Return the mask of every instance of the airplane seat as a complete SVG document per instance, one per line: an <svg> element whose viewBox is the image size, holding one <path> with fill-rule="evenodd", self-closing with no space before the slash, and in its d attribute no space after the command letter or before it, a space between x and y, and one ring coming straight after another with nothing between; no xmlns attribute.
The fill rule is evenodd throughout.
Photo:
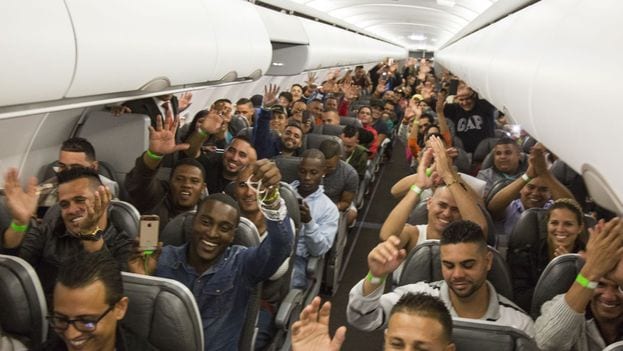
<svg viewBox="0 0 623 351"><path fill-rule="evenodd" d="M494 137L497 138L511 137L510 133L502 129L495 129L494 132Z"/></svg>
<svg viewBox="0 0 623 351"><path fill-rule="evenodd" d="M293 189L291 185L284 181L280 182L280 195L282 199L284 199L290 218L294 221L296 230L298 230L301 226L300 212L299 207L298 200L298 196L297 192Z"/></svg>
<svg viewBox="0 0 623 351"><path fill-rule="evenodd" d="M557 295L566 293L575 280L582 267L584 262L579 254L564 254L553 259L547 266L539 278L534 290L530 314L535 321L541 313L541 306L546 302L550 300ZM554 284L551 282L557 282Z"/></svg>
<svg viewBox="0 0 623 351"><path fill-rule="evenodd" d="M412 210L407 220L407 223L413 225L418 225L427 224L428 220L428 214L427 201L420 201ZM489 246L495 247L497 240L495 233L495 226L492 218L488 211L479 205L478 206L486 220L488 229L486 241Z"/></svg>
<svg viewBox="0 0 623 351"><path fill-rule="evenodd" d="M422 282L431 282L443 280L441 270L440 247L439 241L435 240L424 242L411 250L404 262L401 275L398 280L398 286ZM513 296L512 284L508 267L505 261L499 252L494 248L489 246L489 250L493 255L493 262L492 267L487 276L488 281L493 285L498 293L511 300Z"/></svg>
<svg viewBox="0 0 623 351"><path fill-rule="evenodd" d="M464 149L464 145L462 140L458 137L457 136L453 136L452 139L453 147L457 148L458 149Z"/></svg>
<svg viewBox="0 0 623 351"><path fill-rule="evenodd" d="M324 125L322 132L323 135L327 135L339 137L341 134L345 126L341 125Z"/></svg>
<svg viewBox="0 0 623 351"><path fill-rule="evenodd" d="M328 296L334 296L338 289L340 279L340 275L343 267L344 253L348 238L348 230L347 219L344 212L340 212L339 222L337 232L332 246L325 256L325 262L322 289Z"/></svg>
<svg viewBox="0 0 623 351"><path fill-rule="evenodd" d="M0 231L3 232L10 226L11 220L12 220L11 215L7 207L6 206L5 201L6 201L4 196L0 196Z"/></svg>
<svg viewBox="0 0 623 351"><path fill-rule="evenodd" d="M290 157L276 156L274 160L281 173L282 177L282 181L287 183L291 183L295 180L298 180L298 166L303 158L299 157Z"/></svg>
<svg viewBox="0 0 623 351"><path fill-rule="evenodd" d="M353 116L346 116L348 117L342 116L340 118L340 125L342 125L346 126L351 125L355 127L360 128L362 127L361 121L359 121L356 117L355 118L356 114Z"/></svg>
<svg viewBox="0 0 623 351"><path fill-rule="evenodd" d="M192 233L192 221L197 211L193 210L179 214L168 222L159 234L159 241L163 243L163 246L171 245L174 246L180 246L189 241Z"/></svg>
<svg viewBox="0 0 623 351"><path fill-rule="evenodd" d="M309 133L304 136L302 150L306 150L314 148L314 149L318 149L321 143L326 140L334 140L341 145L342 143L340 138L336 136L331 135L317 134L313 133Z"/></svg>
<svg viewBox="0 0 623 351"><path fill-rule="evenodd" d="M498 142L499 138L492 137L486 138L481 141L477 146L472 156L472 164L480 163L484 163L485 158L488 156L493 149L496 143ZM488 168L483 164L480 169Z"/></svg>
<svg viewBox="0 0 623 351"><path fill-rule="evenodd" d="M609 345L601 351L623 351L623 341L619 341Z"/></svg>
<svg viewBox="0 0 623 351"><path fill-rule="evenodd" d="M119 200L111 200L109 206L108 211L109 221L114 225L117 230L126 232L131 239L138 237L140 222L140 213L133 205L127 202ZM49 208L42 219L44 222L53 223L60 219L61 211L59 204L56 204Z"/></svg>
<svg viewBox="0 0 623 351"><path fill-rule="evenodd" d="M524 140L521 147L523 152L529 154L531 150L531 149L538 141L534 138L530 136L527 136Z"/></svg>
<svg viewBox="0 0 623 351"><path fill-rule="evenodd" d="M31 348L36 348L47 339L48 325L46 318L48 311L44 293L38 277L31 265L21 258L13 256L0 255L0 299L2 307L0 311L0 326L3 331L17 337L22 341L26 340Z"/></svg>
<svg viewBox="0 0 623 351"><path fill-rule="evenodd" d="M511 179L504 178L494 183L494 184L491 188L485 199L485 205L488 206L488 205L496 194L501 190L507 186L515 180Z"/></svg>
<svg viewBox="0 0 623 351"><path fill-rule="evenodd" d="M587 205L586 200L588 196L588 191L585 183L583 177L561 160L557 159L552 165L550 169L555 178L557 179L571 191L575 198L584 209Z"/></svg>
<svg viewBox="0 0 623 351"><path fill-rule="evenodd" d="M470 162L469 157L466 151L461 148L457 148L458 152L458 156L454 159L453 163L455 167L457 167L458 171L467 174L471 171L471 166Z"/></svg>
<svg viewBox="0 0 623 351"><path fill-rule="evenodd" d="M129 299L128 310L122 322L124 326L131 330L139 336L146 338L155 347L162 350L193 351L204 349L204 337L201 316L193 294L182 283L169 279L122 272L124 293Z"/></svg>
<svg viewBox="0 0 623 351"><path fill-rule="evenodd" d="M495 322L460 318L455 317L453 320L452 338L456 346L456 350L467 351L496 350L497 351L539 351L536 342L521 330L509 326L501 325Z"/></svg>
<svg viewBox="0 0 623 351"><path fill-rule="evenodd" d="M369 186L372 181L372 175L367 167L363 179L360 180L355 200L355 205L360 211L363 207L365 202L365 197ZM368 168L370 161L368 161Z"/></svg>
<svg viewBox="0 0 623 351"><path fill-rule="evenodd" d="M253 135L254 127L246 127L238 132L237 136L243 136L248 138L249 140L253 140Z"/></svg>

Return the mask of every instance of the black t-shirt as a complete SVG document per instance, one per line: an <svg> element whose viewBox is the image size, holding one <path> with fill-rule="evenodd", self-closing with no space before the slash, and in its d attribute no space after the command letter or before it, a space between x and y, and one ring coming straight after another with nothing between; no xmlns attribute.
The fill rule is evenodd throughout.
<svg viewBox="0 0 623 351"><path fill-rule="evenodd" d="M456 135L460 138L464 145L464 150L472 154L480 141L486 138L494 136L495 121L494 116L495 107L485 100L478 100L471 111L466 111L457 104L447 104L444 109L444 115L455 123L456 129Z"/></svg>
<svg viewBox="0 0 623 351"><path fill-rule="evenodd" d="M224 168L223 161L223 153L211 153L207 155L203 153L196 160L201 163L206 173L206 182L208 190L210 194L218 193L224 191L226 186L229 182L231 181L223 177L223 172Z"/></svg>

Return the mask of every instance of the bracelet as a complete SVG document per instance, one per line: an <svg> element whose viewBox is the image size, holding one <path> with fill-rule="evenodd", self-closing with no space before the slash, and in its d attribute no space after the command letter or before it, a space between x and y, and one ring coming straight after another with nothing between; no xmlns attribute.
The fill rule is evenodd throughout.
<svg viewBox="0 0 623 351"><path fill-rule="evenodd" d="M18 225L15 221L11 221L11 222L10 226L12 230L18 233L22 233L26 231L28 227L28 224L20 225Z"/></svg>
<svg viewBox="0 0 623 351"><path fill-rule="evenodd" d="M412 186L411 184L410 190L414 191L417 195L420 195L421 194L423 190L419 187L417 185L413 184Z"/></svg>
<svg viewBox="0 0 623 351"><path fill-rule="evenodd" d="M589 279L585 277L580 273L578 273L575 280L577 283L583 287L590 289L594 289L598 286L598 282L593 281L589 281Z"/></svg>
<svg viewBox="0 0 623 351"><path fill-rule="evenodd" d="M371 283L377 285L383 284L386 278L387 277L377 277L375 276L369 271L366 276L366 280L367 280Z"/></svg>
<svg viewBox="0 0 623 351"><path fill-rule="evenodd" d="M209 133L205 131L200 127L198 125L197 130L197 131L200 136L205 138L206 137L210 134Z"/></svg>
<svg viewBox="0 0 623 351"><path fill-rule="evenodd" d="M429 177L432 175L432 168L430 167L429 166L426 170L426 176Z"/></svg>
<svg viewBox="0 0 623 351"><path fill-rule="evenodd" d="M156 160L160 160L164 157L163 155L159 155L155 153L154 153L148 149L147 149L146 153L149 158Z"/></svg>
<svg viewBox="0 0 623 351"><path fill-rule="evenodd" d="M280 194L278 189L276 189L272 195L272 196L262 199L262 202L265 204L271 204L276 200L279 198Z"/></svg>
<svg viewBox="0 0 623 351"><path fill-rule="evenodd" d="M527 183L528 183L533 179L525 173L521 176L521 179L525 181Z"/></svg>

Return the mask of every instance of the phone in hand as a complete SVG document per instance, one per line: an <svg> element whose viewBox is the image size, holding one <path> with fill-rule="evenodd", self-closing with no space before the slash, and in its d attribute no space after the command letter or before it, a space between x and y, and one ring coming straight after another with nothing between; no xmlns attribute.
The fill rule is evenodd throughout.
<svg viewBox="0 0 623 351"><path fill-rule="evenodd" d="M159 215L142 215L140 219L139 234L139 250L142 251L150 250L154 250L158 247L159 229Z"/></svg>
<svg viewBox="0 0 623 351"><path fill-rule="evenodd" d="M450 82L448 94L449 92L449 95L456 95L457 93L458 87L458 83L459 83L458 79L452 79Z"/></svg>

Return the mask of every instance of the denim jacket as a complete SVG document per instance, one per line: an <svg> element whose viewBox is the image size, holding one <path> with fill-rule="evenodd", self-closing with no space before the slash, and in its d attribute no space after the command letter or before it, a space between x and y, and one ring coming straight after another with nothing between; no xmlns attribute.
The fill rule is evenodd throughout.
<svg viewBox="0 0 623 351"><path fill-rule="evenodd" d="M230 246L204 274L199 274L187 262L187 251L190 247L188 243L178 247L170 246L164 247L157 266L156 276L174 279L186 285L194 296L201 314L205 344L205 350L238 350L238 343L245 319L247 306L251 292L257 284L269 278L279 267L285 258L290 255L293 232L289 224L290 220L288 216L282 221L266 220L268 234L266 239L258 247L250 248L239 246Z"/></svg>

